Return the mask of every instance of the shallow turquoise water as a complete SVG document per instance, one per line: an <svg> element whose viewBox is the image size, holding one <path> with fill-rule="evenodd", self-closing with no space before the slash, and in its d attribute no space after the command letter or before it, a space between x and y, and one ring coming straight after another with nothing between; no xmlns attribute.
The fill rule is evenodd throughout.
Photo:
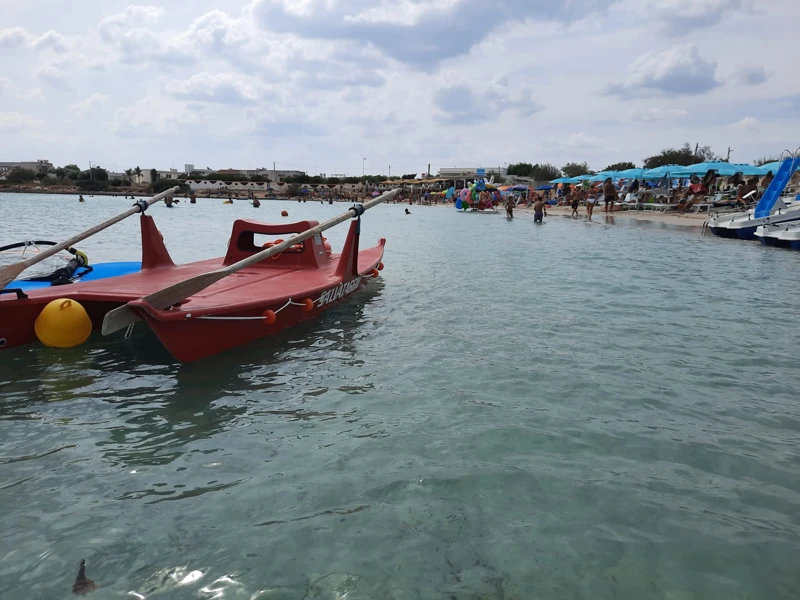
<svg viewBox="0 0 800 600"><path fill-rule="evenodd" d="M67 598L81 557L99 588L92 597L279 599L449 598L797 599L800 550L800 371L795 360L800 254L669 230L554 219L535 227L530 216L462 215L448 209L394 206L374 208L364 217L363 244L387 237L386 269L376 285L321 318L280 336L196 364L178 365L141 326L130 340L94 338L80 349L57 351L34 346L0 354L0 598ZM293 218L329 218L344 206L267 202L259 209L200 199L198 205L151 209L176 261L221 255L234 217L272 219L285 207ZM59 239L124 209L126 200L96 197L79 206L72 198L0 194L1 244L35 236ZM136 260L138 227L134 218L81 245L96 260ZM346 227L328 235L337 248Z"/></svg>

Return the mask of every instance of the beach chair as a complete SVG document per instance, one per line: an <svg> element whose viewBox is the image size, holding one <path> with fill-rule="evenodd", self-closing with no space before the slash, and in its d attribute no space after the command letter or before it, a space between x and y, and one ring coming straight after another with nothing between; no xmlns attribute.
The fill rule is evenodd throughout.
<svg viewBox="0 0 800 600"><path fill-rule="evenodd" d="M723 197L723 193L718 193L710 200L707 199L700 203L692 206L689 208L695 208L694 213L697 214L703 209L708 211L722 201Z"/></svg>

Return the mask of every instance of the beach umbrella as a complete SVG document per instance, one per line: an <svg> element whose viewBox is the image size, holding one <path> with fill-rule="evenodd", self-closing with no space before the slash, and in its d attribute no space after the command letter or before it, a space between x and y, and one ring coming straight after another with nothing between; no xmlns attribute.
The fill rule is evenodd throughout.
<svg viewBox="0 0 800 600"><path fill-rule="evenodd" d="M594 176L590 174L582 174L584 175L579 175L573 178L580 181L589 180Z"/></svg>
<svg viewBox="0 0 800 600"><path fill-rule="evenodd" d="M639 168L632 168L617 173L618 178L631 179L641 179L645 173L645 169Z"/></svg>
<svg viewBox="0 0 800 600"><path fill-rule="evenodd" d="M733 164L732 166L736 168L738 173L742 173L742 175L747 176L761 176L766 175L769 171L769 169L748 164Z"/></svg>
<svg viewBox="0 0 800 600"><path fill-rule="evenodd" d="M767 171L751 165L739 165L718 161L715 162L704 162L691 165L685 168L686 172L696 175L705 175L708 171L713 170L720 176L732 176L739 172L745 175L766 175Z"/></svg>
<svg viewBox="0 0 800 600"><path fill-rule="evenodd" d="M692 174L687 171L688 167L680 165L664 165L659 167L645 171L642 177L645 179L661 179L668 175L671 178L681 178L690 176Z"/></svg>
<svg viewBox="0 0 800 600"><path fill-rule="evenodd" d="M551 180L550 183L557 184L571 184L580 183L580 180L574 178L562 177L554 180Z"/></svg>
<svg viewBox="0 0 800 600"><path fill-rule="evenodd" d="M769 172L770 170L774 175L780 167L781 161L774 161L776 162L771 162L766 164L762 164L760 168L764 169Z"/></svg>
<svg viewBox="0 0 800 600"><path fill-rule="evenodd" d="M607 173L599 173L591 177L586 181L595 182L602 182L606 180L606 179L610 177L614 180L619 179L618 173L605 172Z"/></svg>
<svg viewBox="0 0 800 600"><path fill-rule="evenodd" d="M553 186L549 185L542 185L538 187L537 187L535 191L553 190Z"/></svg>
<svg viewBox="0 0 800 600"><path fill-rule="evenodd" d="M774 162L768 163L760 166L762 167L759 167L767 172L773 172L771 173L776 174L782 163L782 161L776 161ZM795 171L800 167L800 160L798 160L795 165Z"/></svg>

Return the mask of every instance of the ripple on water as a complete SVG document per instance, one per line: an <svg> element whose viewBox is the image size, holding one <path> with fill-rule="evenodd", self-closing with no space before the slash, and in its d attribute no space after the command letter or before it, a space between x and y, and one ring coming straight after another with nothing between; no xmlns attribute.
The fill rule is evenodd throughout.
<svg viewBox="0 0 800 600"><path fill-rule="evenodd" d="M533 227L528 216L507 220L419 207L407 218L399 205L375 208L364 220L362 243L388 237L384 275L370 290L289 332L193 365L177 365L145 327L136 327L132 339L92 337L86 345L68 352L32 347L0 353L0 598L67 596L81 557L102 595L137 598L320 599L534 598L796 598L800 592L796 570L800 541L800 415L791 300L799 295L798 254L675 231L551 219L546 227ZM253 216L250 207L202 200L197 205L153 212L176 261L213 257L225 247L232 218ZM31 201L65 217L48 223L3 218L9 239L64 236L58 223L85 223L87 207L97 221L127 206L122 200L88 198L84 206L61 198L0 195L2 215L27 215ZM84 242L93 260L129 260L139 232L133 220ZM296 219L333 217L342 206L269 202L258 215L272 220L283 207ZM336 247L346 233L337 229L328 236Z"/></svg>

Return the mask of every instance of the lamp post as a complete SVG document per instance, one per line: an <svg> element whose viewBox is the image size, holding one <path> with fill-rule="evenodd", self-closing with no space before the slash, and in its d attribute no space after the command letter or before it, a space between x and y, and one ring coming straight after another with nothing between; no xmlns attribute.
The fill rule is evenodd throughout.
<svg viewBox="0 0 800 600"><path fill-rule="evenodd" d="M365 176L365 164L366 158L363 158L362 161L362 178L366 177Z"/></svg>

